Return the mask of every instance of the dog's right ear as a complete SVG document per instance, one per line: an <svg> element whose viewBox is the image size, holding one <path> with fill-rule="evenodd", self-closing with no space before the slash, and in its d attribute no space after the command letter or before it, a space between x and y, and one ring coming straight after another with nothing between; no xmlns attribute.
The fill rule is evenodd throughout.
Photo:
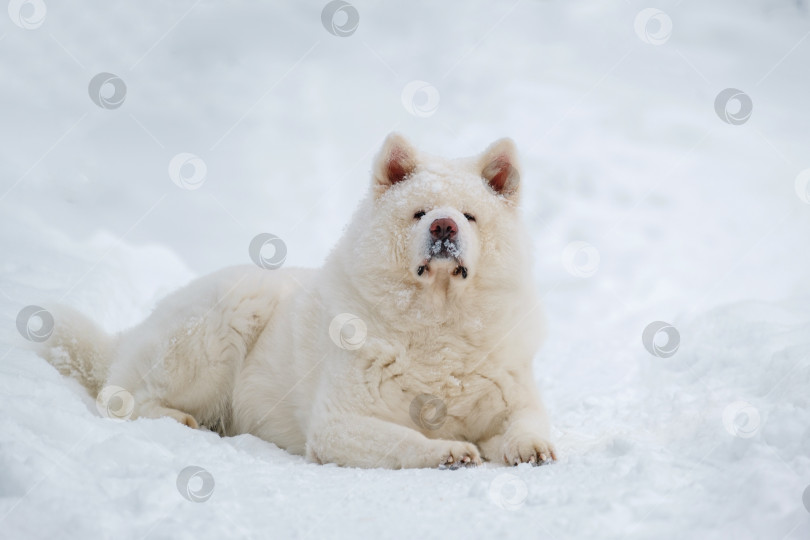
<svg viewBox="0 0 810 540"><path fill-rule="evenodd" d="M404 180L416 169L416 151L404 137L395 132L388 135L375 160L373 172L373 187L378 194L395 184Z"/></svg>

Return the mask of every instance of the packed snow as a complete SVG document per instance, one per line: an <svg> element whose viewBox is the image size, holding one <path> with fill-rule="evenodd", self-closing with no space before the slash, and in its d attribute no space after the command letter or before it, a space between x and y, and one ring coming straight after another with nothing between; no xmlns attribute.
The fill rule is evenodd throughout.
<svg viewBox="0 0 810 540"><path fill-rule="evenodd" d="M12 0L0 22L0 247L0 538L355 538L810 538L810 134L810 38L810 8L804 0L564 2L560 1L337 3L319 2L65 2ZM560 461L545 467L488 465L470 470L361 470L311 464L251 435L225 438L166 419L120 422L101 417L92 396L27 349L17 321L24 308L60 300L92 316L110 332L141 321L160 297L198 276L230 264L249 263L248 245L260 233L275 234L287 245L286 265L318 266L337 239L369 182L370 159L390 130L400 130L422 149L446 156L472 155L500 136L511 136L523 153L523 200L548 327L546 343L535 361L536 377L551 413Z"/></svg>

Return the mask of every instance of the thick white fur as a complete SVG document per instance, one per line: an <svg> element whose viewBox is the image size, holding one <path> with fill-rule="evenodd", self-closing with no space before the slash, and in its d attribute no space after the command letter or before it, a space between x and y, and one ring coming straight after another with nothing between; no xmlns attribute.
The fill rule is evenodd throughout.
<svg viewBox="0 0 810 540"><path fill-rule="evenodd" d="M266 270L253 266L229 268L197 280L164 299L145 322L110 339L79 315L55 310L56 331L41 353L64 373L76 376L95 394L106 385L121 386L134 396L134 418L170 416L192 427L207 426L227 435L250 433L317 462L349 466L398 468L476 465L483 459L510 464L543 462L556 458L549 437L549 423L532 374L532 361L541 340L542 325L530 271L530 245L518 211L519 173L513 142L503 139L475 158L447 160L419 154L399 135L391 134L375 162L371 188L344 235L321 269ZM458 244L468 277L454 273L457 261L435 260L420 276L434 218L451 217L458 226ZM368 332L360 348L339 346L328 331L336 315L350 313L365 323ZM447 413L433 425L418 424L413 417L414 400L423 395L436 396ZM499 193L488 182L503 164L512 167Z"/></svg>

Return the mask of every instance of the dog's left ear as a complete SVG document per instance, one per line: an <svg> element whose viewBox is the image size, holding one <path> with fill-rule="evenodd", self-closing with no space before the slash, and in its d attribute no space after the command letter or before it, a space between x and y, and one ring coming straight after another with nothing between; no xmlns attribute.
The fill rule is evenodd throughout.
<svg viewBox="0 0 810 540"><path fill-rule="evenodd" d="M491 145L479 156L478 165L482 177L495 192L509 199L516 200L519 192L520 176L516 145L510 138L501 138Z"/></svg>
<svg viewBox="0 0 810 540"><path fill-rule="evenodd" d="M373 186L378 194L395 184L404 180L414 172L417 164L416 151L404 137L398 133L394 132L387 136L375 160L373 172Z"/></svg>

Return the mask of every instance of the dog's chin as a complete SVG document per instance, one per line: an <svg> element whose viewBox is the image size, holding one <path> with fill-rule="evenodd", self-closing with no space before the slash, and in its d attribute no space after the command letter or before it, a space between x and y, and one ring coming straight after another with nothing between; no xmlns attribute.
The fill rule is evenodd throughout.
<svg viewBox="0 0 810 540"><path fill-rule="evenodd" d="M431 280L441 275L449 275L450 278L457 278L465 281L470 273L462 258L449 256L435 256L433 257L425 258L415 269L416 276L423 280Z"/></svg>

